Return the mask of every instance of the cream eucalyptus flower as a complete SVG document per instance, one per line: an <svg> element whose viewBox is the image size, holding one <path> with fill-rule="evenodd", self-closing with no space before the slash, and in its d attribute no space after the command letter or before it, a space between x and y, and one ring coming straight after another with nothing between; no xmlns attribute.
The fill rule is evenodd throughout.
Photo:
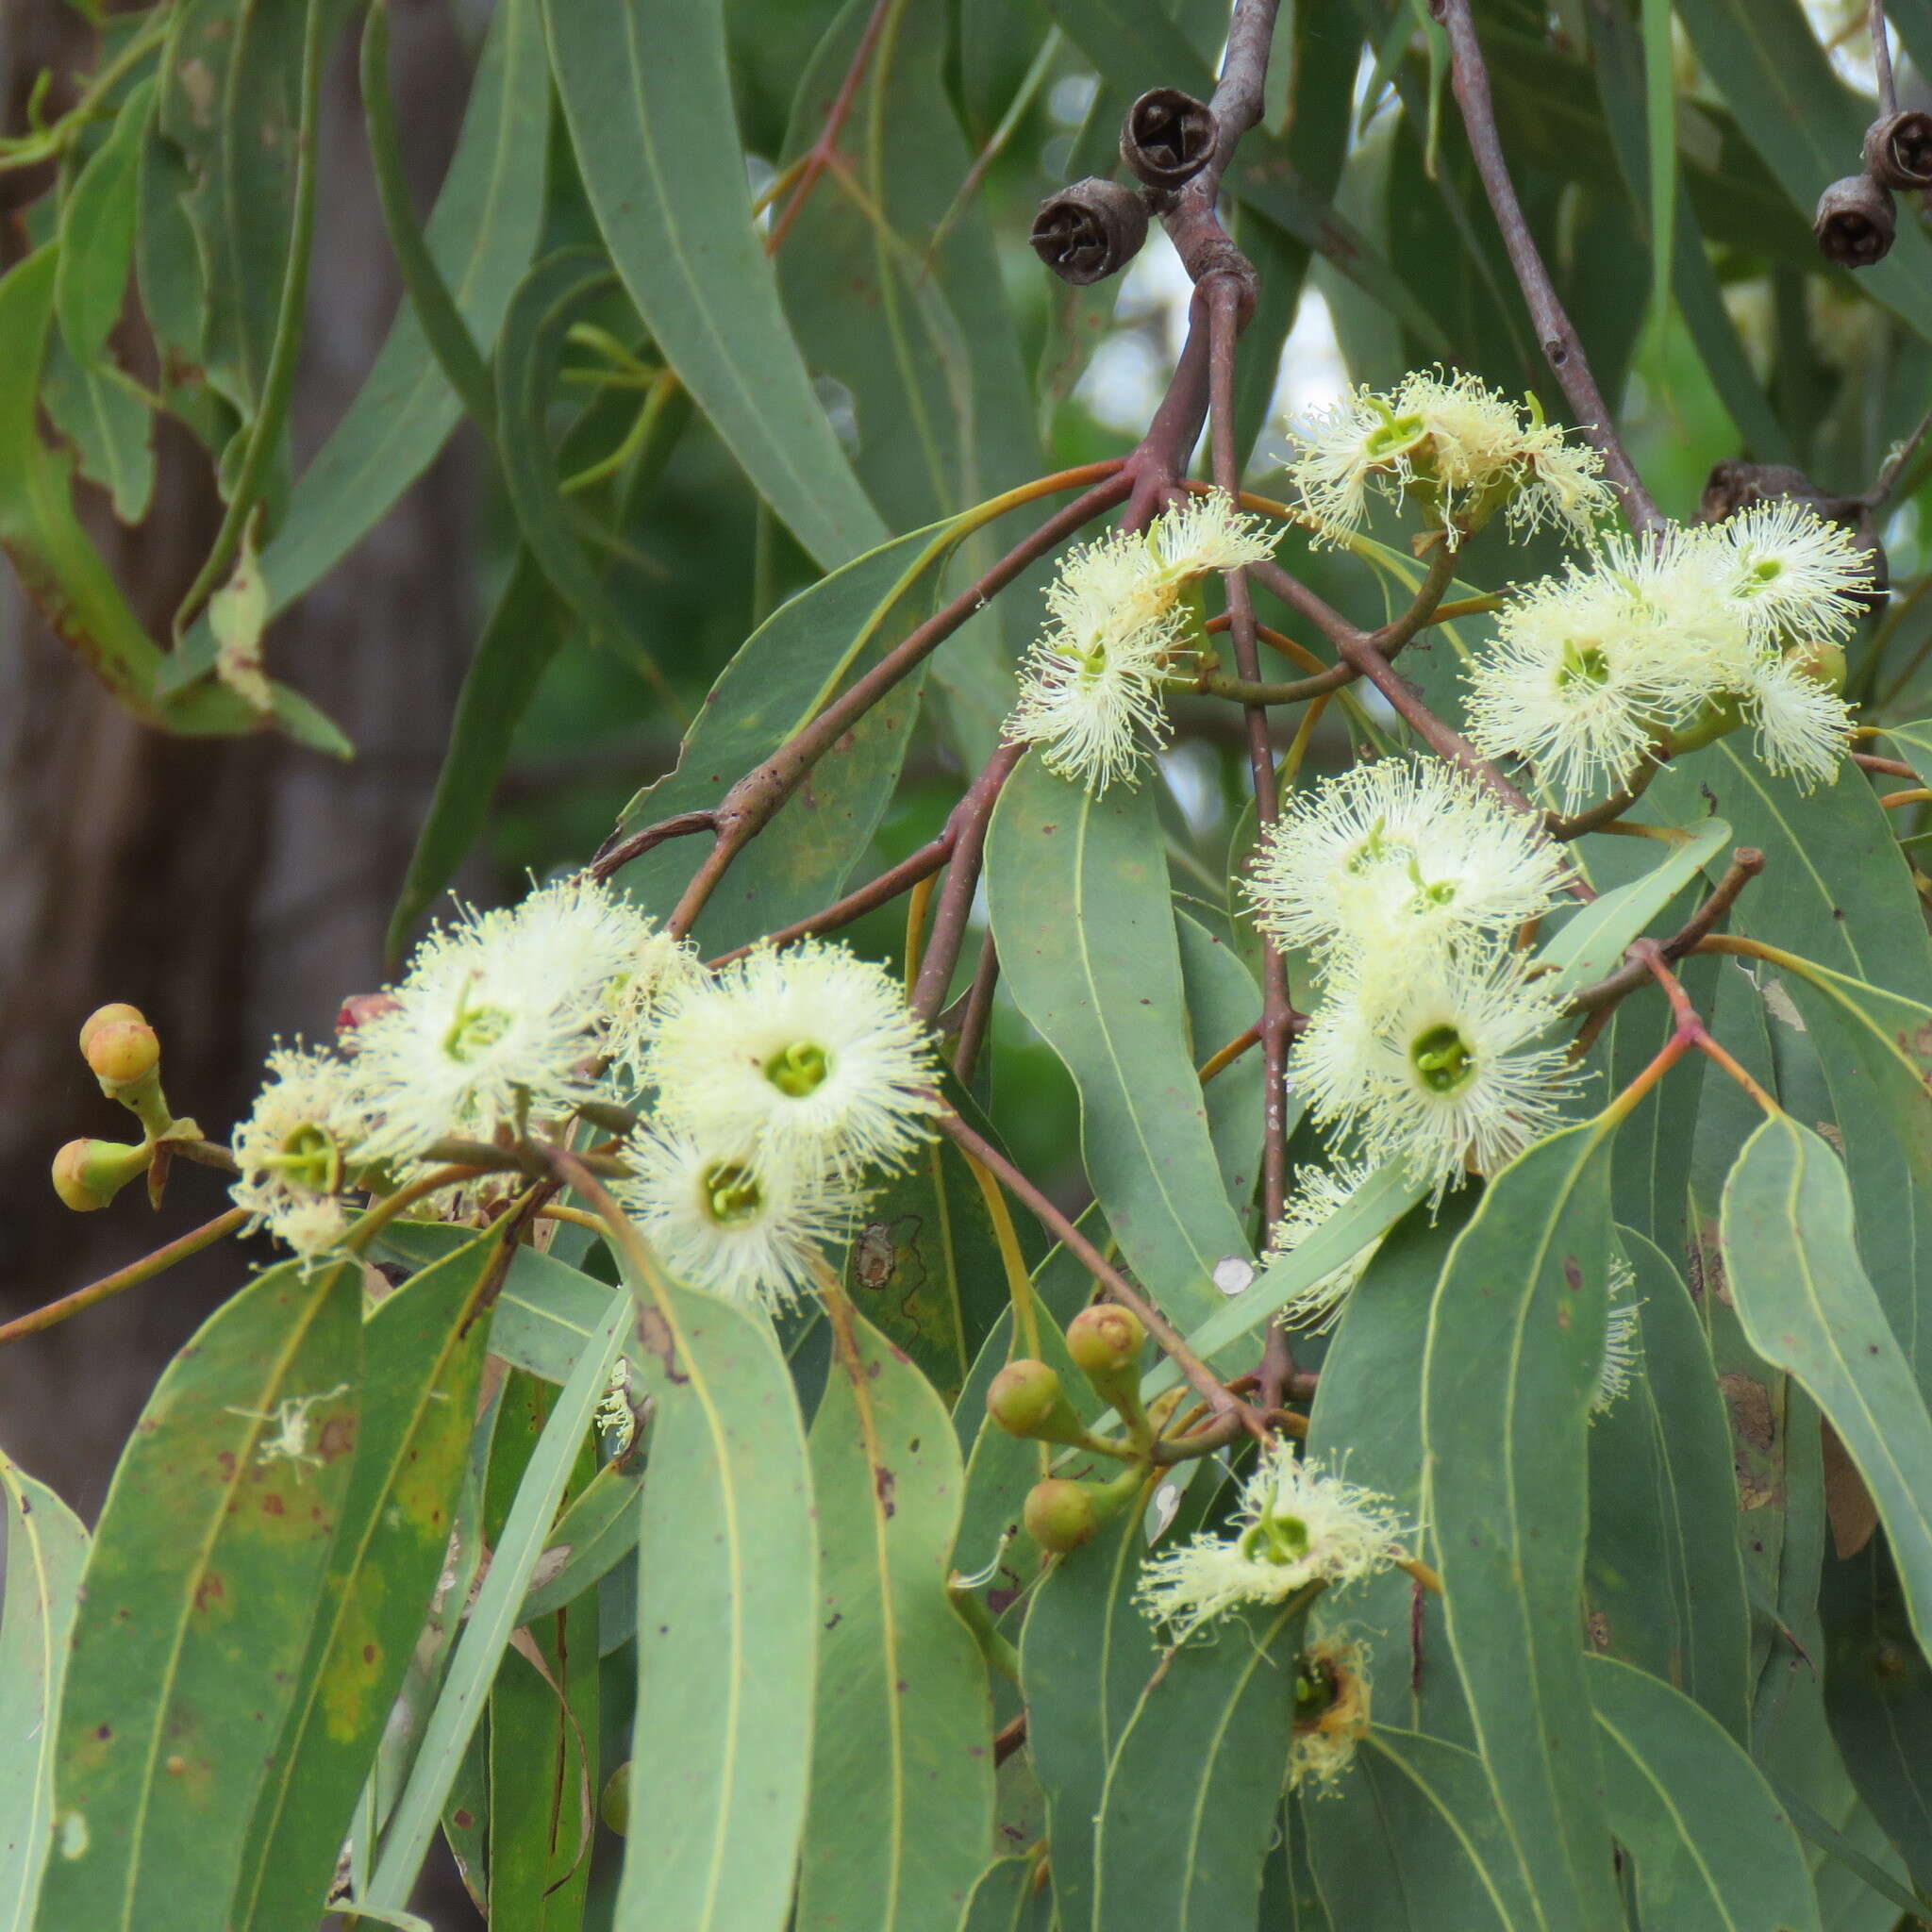
<svg viewBox="0 0 1932 1932"><path fill-rule="evenodd" d="M374 1127L350 1065L327 1051L298 1046L275 1048L266 1063L267 1079L248 1117L236 1126L230 1147L241 1172L229 1191L236 1205L250 1210L250 1227L263 1227L300 1256L312 1258L337 1246L349 1226L350 1213L341 1197L358 1171L358 1158Z"/></svg>
<svg viewBox="0 0 1932 1932"><path fill-rule="evenodd" d="M1326 1636L1309 1644L1301 1660L1287 1782L1290 1789L1317 1797L1335 1794L1341 1776L1353 1763L1358 1740L1368 1733L1371 1721L1370 1686L1360 1645L1338 1636Z"/></svg>

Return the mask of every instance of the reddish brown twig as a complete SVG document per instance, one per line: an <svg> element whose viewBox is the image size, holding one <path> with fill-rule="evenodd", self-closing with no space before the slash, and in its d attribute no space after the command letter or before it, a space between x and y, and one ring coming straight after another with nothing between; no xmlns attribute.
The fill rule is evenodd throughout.
<svg viewBox="0 0 1932 1932"><path fill-rule="evenodd" d="M1102 1257L1079 1229L998 1150L950 1110L938 1116L937 1125L1030 1209L1040 1222L1087 1270L1110 1298L1132 1311L1215 1416L1241 1412L1244 1426L1260 1441L1268 1439L1268 1431L1258 1412L1230 1393L1155 1306Z"/></svg>
<svg viewBox="0 0 1932 1932"><path fill-rule="evenodd" d="M965 1002L954 1058L955 1074L962 1085L970 1087L980 1051L990 1029L993 1000L999 974L999 957L995 939L990 928L983 938L980 956Z"/></svg>
<svg viewBox="0 0 1932 1932"><path fill-rule="evenodd" d="M943 1005L958 961L979 877L987 828L1002 787L1024 752L1020 744L1001 743L947 821L955 842L910 1003L915 1013L929 1024Z"/></svg>
<svg viewBox="0 0 1932 1932"><path fill-rule="evenodd" d="M820 178L836 157L838 141L848 119L875 44L895 0L876 0L818 138L803 158L797 182L782 213L774 220L764 244L767 254L776 254Z"/></svg>
<svg viewBox="0 0 1932 1932"><path fill-rule="evenodd" d="M1571 321L1555 290L1522 209L1501 150L1487 71L1468 0L1432 0L1431 10L1446 28L1452 59L1452 82L1479 175L1544 355L1577 420L1578 426L1603 457L1605 475L1618 493L1626 520L1640 534L1654 535L1666 524L1623 444Z"/></svg>

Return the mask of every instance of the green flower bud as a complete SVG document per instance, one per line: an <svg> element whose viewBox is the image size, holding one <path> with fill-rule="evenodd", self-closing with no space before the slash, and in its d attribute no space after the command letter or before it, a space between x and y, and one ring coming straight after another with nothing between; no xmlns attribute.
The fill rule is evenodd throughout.
<svg viewBox="0 0 1932 1932"><path fill-rule="evenodd" d="M599 1815L608 1828L621 1838L627 1834L630 1807L630 1783L631 1764L627 1759L612 1773L602 1792L599 1804Z"/></svg>
<svg viewBox="0 0 1932 1932"><path fill-rule="evenodd" d="M83 1032L83 1053L90 1067L105 1089L110 1090L138 1081L154 1070L160 1058L160 1042L153 1028L138 1018L113 1021Z"/></svg>
<svg viewBox="0 0 1932 1932"><path fill-rule="evenodd" d="M1067 1479L1049 1478L1035 1485L1025 1498L1022 1519L1028 1535L1044 1549L1062 1555L1089 1541L1100 1526L1091 1493L1081 1484Z"/></svg>
<svg viewBox="0 0 1932 1932"><path fill-rule="evenodd" d="M1067 1400L1058 1375L1047 1363L1025 1357L1010 1362L996 1374L987 1391L988 1414L1005 1430L1020 1438L1078 1443L1084 1440L1082 1425Z"/></svg>
<svg viewBox="0 0 1932 1932"><path fill-rule="evenodd" d="M65 1205L76 1212L93 1211L108 1207L119 1190L148 1168L150 1149L92 1139L77 1139L61 1147L52 1165L53 1187Z"/></svg>
<svg viewBox="0 0 1932 1932"><path fill-rule="evenodd" d="M1075 1316L1066 1330L1067 1352L1085 1374L1096 1382L1137 1365L1145 1339L1144 1327L1130 1309L1112 1304L1104 1303L1086 1307Z"/></svg>

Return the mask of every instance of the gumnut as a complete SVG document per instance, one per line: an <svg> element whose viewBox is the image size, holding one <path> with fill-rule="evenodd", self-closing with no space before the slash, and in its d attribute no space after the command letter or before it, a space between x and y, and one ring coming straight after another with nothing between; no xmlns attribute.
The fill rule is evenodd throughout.
<svg viewBox="0 0 1932 1932"><path fill-rule="evenodd" d="M1864 135L1863 157L1868 174L1884 189L1902 192L1932 188L1932 114L1917 109L1899 112L1874 122Z"/></svg>
<svg viewBox="0 0 1932 1932"><path fill-rule="evenodd" d="M1038 257L1061 278L1076 286L1090 285L1114 274L1137 254L1147 237L1148 213L1139 194L1130 189L1100 177L1091 177L1067 187L1040 205L1029 239Z"/></svg>
<svg viewBox="0 0 1932 1932"><path fill-rule="evenodd" d="M83 1052L89 1065L103 1086L110 1090L139 1081L153 1071L160 1058L160 1042L154 1029L139 1018L119 1020L94 1027L91 1033L84 1033Z"/></svg>
<svg viewBox="0 0 1932 1932"><path fill-rule="evenodd" d="M1891 194L1869 175L1862 174L1833 182L1822 194L1814 216L1813 230L1820 251L1827 259L1850 269L1874 265L1890 252L1895 236L1896 219Z"/></svg>
<svg viewBox="0 0 1932 1932"><path fill-rule="evenodd" d="M1146 1337L1142 1324L1130 1309L1112 1304L1100 1304L1081 1309L1066 1329L1068 1354L1087 1375L1099 1379L1109 1378L1137 1364Z"/></svg>
<svg viewBox="0 0 1932 1932"><path fill-rule="evenodd" d="M1028 1492L1023 1507L1023 1523L1029 1536L1044 1549L1062 1555L1091 1541L1100 1524L1091 1491L1075 1481L1050 1477L1036 1484Z"/></svg>
<svg viewBox="0 0 1932 1932"><path fill-rule="evenodd" d="M1215 116L1206 104L1177 89L1163 86L1140 95L1124 117L1120 146L1123 161L1141 180L1157 190L1175 191L1199 173L1214 153L1219 132Z"/></svg>
<svg viewBox="0 0 1932 1932"><path fill-rule="evenodd" d="M1047 1364L1036 1359L1019 1358L1003 1367L989 1386L986 1399L989 1415L1005 1430L1023 1439L1078 1440L1080 1425L1066 1398L1058 1374Z"/></svg>

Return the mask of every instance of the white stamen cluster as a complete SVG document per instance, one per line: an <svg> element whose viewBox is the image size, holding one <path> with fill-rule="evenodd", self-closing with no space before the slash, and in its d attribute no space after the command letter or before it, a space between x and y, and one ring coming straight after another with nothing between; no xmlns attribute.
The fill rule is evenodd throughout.
<svg viewBox="0 0 1932 1932"><path fill-rule="evenodd" d="M1401 1554L1397 1546L1407 1530L1387 1498L1322 1472L1317 1463L1297 1458L1292 1442L1279 1441L1268 1446L1241 1491L1233 1538L1198 1534L1185 1545L1154 1557L1144 1566L1137 1595L1147 1614L1179 1641L1204 1624L1245 1604L1280 1604L1314 1583L1343 1587L1387 1567Z"/></svg>
<svg viewBox="0 0 1932 1932"><path fill-rule="evenodd" d="M1850 715L1838 692L1842 662L1837 645L1854 623L1870 561L1847 530L1796 503L1756 505L1717 525L1673 528L1656 544L1617 538L1601 542L1587 564L1528 587L1498 617L1494 647L1469 675L1470 741L1487 757L1525 759L1570 808L1638 775L1656 745L1746 722L1755 727L1757 752L1772 769L1808 784L1834 780L1849 736Z"/></svg>
<svg viewBox="0 0 1932 1932"><path fill-rule="evenodd" d="M1189 649L1191 613L1183 594L1200 576L1265 560L1274 542L1261 520L1241 514L1224 492L1189 496L1156 517L1143 534L1116 532L1069 552L1047 596L1050 623L1024 661L1020 699L1004 730L1008 742L1035 744L1048 768L1099 795L1115 782L1135 783L1140 763L1165 743L1168 726L1161 690Z"/></svg>
<svg viewBox="0 0 1932 1932"><path fill-rule="evenodd" d="M341 1192L361 1167L361 1152L374 1122L356 1089L352 1067L327 1051L299 1046L275 1048L266 1063L267 1079L249 1116L236 1126L231 1150L241 1172L230 1191L233 1201L250 1211L249 1230L263 1228L307 1260L326 1252L339 1242L349 1222Z"/></svg>
<svg viewBox="0 0 1932 1932"><path fill-rule="evenodd" d="M1329 407L1289 425L1298 451L1289 469L1290 479L1318 541L1341 541L1364 524L1372 496L1415 501L1453 544L1480 527L1500 507L1513 528L1524 534L1545 523L1586 536L1614 500L1600 476L1601 457L1544 420L1533 395L1520 408L1469 373L1436 370L1410 373L1391 393L1357 387Z"/></svg>
<svg viewBox="0 0 1932 1932"><path fill-rule="evenodd" d="M1359 1163L1343 1160L1332 1167L1298 1166L1292 1175L1294 1191L1289 1196L1263 1257L1264 1267L1291 1255L1351 1202L1371 1173ZM1381 1242L1378 1235L1344 1262L1291 1295L1278 1312L1282 1325L1322 1333L1333 1325L1342 1306L1366 1271Z"/></svg>
<svg viewBox="0 0 1932 1932"><path fill-rule="evenodd" d="M1561 855L1527 822L1445 763L1387 759L1327 781L1294 802L1264 837L1248 889L1258 924L1283 944L1315 950L1325 994L1293 1049L1290 1077L1320 1124L1356 1141L1370 1165L1399 1159L1440 1194L1470 1167L1491 1173L1555 1124L1568 1080L1562 1049L1536 1044L1558 1021L1560 1006L1531 980L1508 943L1517 928L1557 904L1566 868ZM1329 1276L1294 1301L1291 1318L1325 1325L1354 1281ZM1291 1247L1307 1234L1298 1218L1287 1230ZM1327 1213L1310 1193L1311 1227Z"/></svg>

